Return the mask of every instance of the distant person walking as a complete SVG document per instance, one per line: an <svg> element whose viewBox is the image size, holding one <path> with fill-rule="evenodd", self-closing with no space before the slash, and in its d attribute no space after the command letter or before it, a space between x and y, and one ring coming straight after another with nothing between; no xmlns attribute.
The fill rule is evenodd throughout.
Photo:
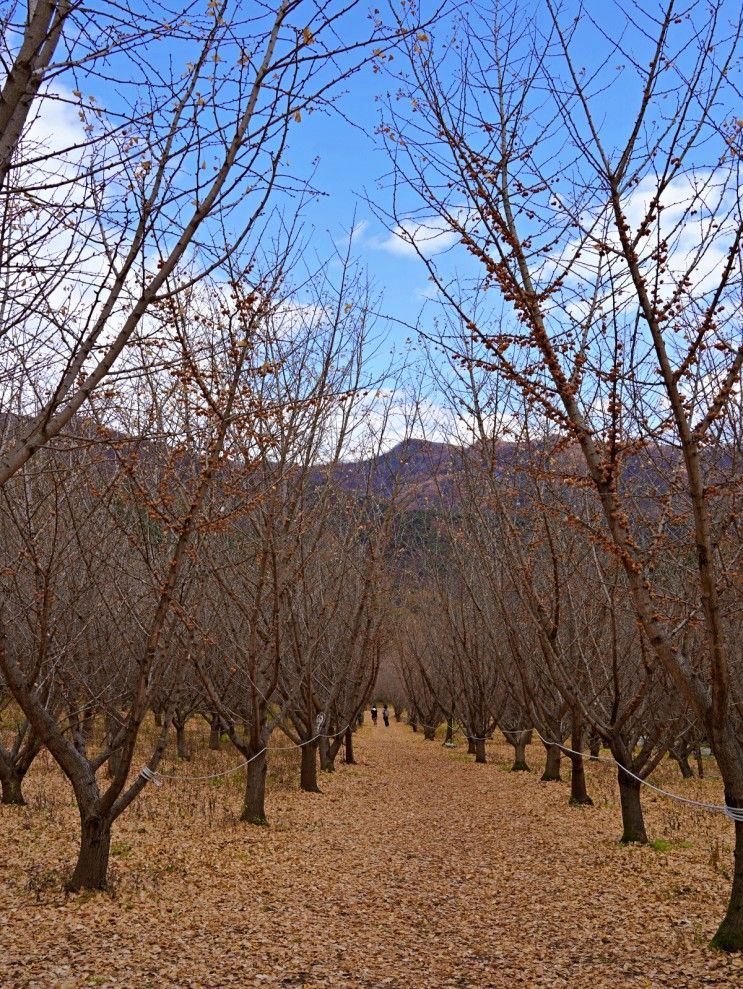
<svg viewBox="0 0 743 989"><path fill-rule="evenodd" d="M372 704L371 709L371 716L373 724L376 726L377 722L378 713L377 709L376 704Z"/></svg>
<svg viewBox="0 0 743 989"><path fill-rule="evenodd" d="M383 720L385 727L389 727L389 711L386 703L383 708Z"/></svg>

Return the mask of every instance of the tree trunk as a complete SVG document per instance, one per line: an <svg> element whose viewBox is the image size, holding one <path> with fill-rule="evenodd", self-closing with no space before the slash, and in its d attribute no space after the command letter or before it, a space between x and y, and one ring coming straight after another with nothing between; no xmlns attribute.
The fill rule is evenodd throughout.
<svg viewBox="0 0 743 989"><path fill-rule="evenodd" d="M320 767L323 772L334 772L335 770L334 759L332 758L329 739L323 736L319 740L319 745Z"/></svg>
<svg viewBox="0 0 743 989"><path fill-rule="evenodd" d="M728 952L743 951L743 821L735 821L734 875L731 892L726 914L711 942L712 946ZM735 800L727 794L724 800L729 807L743 808L743 800Z"/></svg>
<svg viewBox="0 0 743 989"><path fill-rule="evenodd" d="M600 754L601 748L601 739L592 739L589 744L589 748L590 756L591 760L598 760Z"/></svg>
<svg viewBox="0 0 743 989"><path fill-rule="evenodd" d="M569 804L573 806L593 806L593 802L587 792L583 753L583 728L582 717L580 711L572 710L571 747L573 751L567 754L571 762L571 790Z"/></svg>
<svg viewBox="0 0 743 989"><path fill-rule="evenodd" d="M530 730L514 731L505 730L503 733L507 740L514 748L514 762L510 771L530 771L526 759L526 746L530 743L532 736L532 731Z"/></svg>
<svg viewBox="0 0 743 989"><path fill-rule="evenodd" d="M431 741L435 740L436 732L436 728L432 726L426 724L424 727L424 739Z"/></svg>
<svg viewBox="0 0 743 989"><path fill-rule="evenodd" d="M527 739L523 736L527 733L520 733L519 739L514 747L515 749L515 756L514 763L512 767L512 771L530 771L526 759L526 751Z"/></svg>
<svg viewBox="0 0 743 989"><path fill-rule="evenodd" d="M185 724L184 722L174 722L176 733L176 741L178 758L187 761L189 761L191 757L186 744Z"/></svg>
<svg viewBox="0 0 743 989"><path fill-rule="evenodd" d="M697 767L698 777L703 780L704 777L704 765L701 751L701 747L696 747L694 750L694 754Z"/></svg>
<svg viewBox="0 0 743 989"><path fill-rule="evenodd" d="M15 770L4 771L0 782L1 788L0 803L7 805L25 806L26 802L22 792L22 784L24 774L20 773Z"/></svg>
<svg viewBox="0 0 743 989"><path fill-rule="evenodd" d="M314 741L301 746L301 760L300 787L303 791L317 793L321 792L318 785L317 778L317 760L316 755L318 742Z"/></svg>
<svg viewBox="0 0 743 989"><path fill-rule="evenodd" d="M582 754L576 755L571 754L569 757L571 762L571 790L569 804L575 806L582 805L589 806L593 806L593 801L587 793L584 765L584 760Z"/></svg>
<svg viewBox="0 0 743 989"><path fill-rule="evenodd" d="M475 758L475 763L483 764L486 763L486 759L485 738L478 738L474 740Z"/></svg>
<svg viewBox="0 0 743 989"><path fill-rule="evenodd" d="M693 778L693 771L689 763L688 754L684 752L678 753L672 750L668 753L677 763L681 772L682 777L685 779Z"/></svg>
<svg viewBox="0 0 743 989"><path fill-rule="evenodd" d="M69 891L76 892L83 889L98 890L106 888L111 836L111 823L96 817L82 818L81 827L81 841L78 859L72 876L66 886Z"/></svg>
<svg viewBox="0 0 743 989"><path fill-rule="evenodd" d="M90 744L93 738L95 726L95 716L96 714L95 707L91 705L87 705L84 710L82 724L82 732L86 743Z"/></svg>
<svg viewBox="0 0 743 989"><path fill-rule="evenodd" d="M210 750L217 751L221 751L221 723L219 718L215 713L210 722L210 730L208 746Z"/></svg>
<svg viewBox="0 0 743 989"><path fill-rule="evenodd" d="M713 946L728 952L743 951L743 821L735 821L735 844L732 888L726 913L712 941ZM725 805L743 813L743 770L741 766L741 746L729 718L726 732L717 734L711 724L709 737L724 784Z"/></svg>
<svg viewBox="0 0 743 989"><path fill-rule="evenodd" d="M629 776L619 767L618 776L623 827L623 834L621 840L622 844L635 843L646 844L648 840L645 828L640 796L641 783Z"/></svg>
<svg viewBox="0 0 743 989"><path fill-rule="evenodd" d="M83 733L82 726L82 722L79 711L75 704L71 703L68 707L68 722L70 737L76 750L85 757L86 751L86 739Z"/></svg>
<svg viewBox="0 0 743 989"><path fill-rule="evenodd" d="M360 711L357 717L357 723L359 727L363 726L365 718L365 713L362 709L362 711Z"/></svg>
<svg viewBox="0 0 743 989"><path fill-rule="evenodd" d="M468 747L467 754L472 755L476 755L476 747L474 738L471 736L467 736Z"/></svg>
<svg viewBox="0 0 743 989"><path fill-rule="evenodd" d="M112 780L117 775L119 767L121 763L122 755L121 750L117 748L111 755L107 763L106 772L106 776Z"/></svg>
<svg viewBox="0 0 743 989"><path fill-rule="evenodd" d="M350 727L348 727L345 732L344 738L345 748L345 763L350 765L355 764L355 761L353 747L353 733Z"/></svg>
<svg viewBox="0 0 743 989"><path fill-rule="evenodd" d="M418 721L415 716L411 716L409 722L410 728L411 726L412 731L417 733L418 729Z"/></svg>
<svg viewBox="0 0 743 989"><path fill-rule="evenodd" d="M446 729L446 735L444 744L453 744L453 732L454 730L453 715L450 714L447 718Z"/></svg>
<svg viewBox="0 0 743 989"><path fill-rule="evenodd" d="M561 751L558 745L552 744L545 744L546 754L546 765L541 780L544 781L561 781Z"/></svg>
<svg viewBox="0 0 743 989"><path fill-rule="evenodd" d="M268 758L268 753L264 751L253 755L246 768L246 784L243 808L240 819L245 822L265 827L268 823L265 812L265 793Z"/></svg>
<svg viewBox="0 0 743 989"><path fill-rule="evenodd" d="M111 753L106 765L106 776L111 779L117 776L123 754L120 746ZM106 744L110 744L118 732L120 725L119 719L107 711L106 718Z"/></svg>
<svg viewBox="0 0 743 989"><path fill-rule="evenodd" d="M393 709L395 721L398 723L400 723L402 719L402 712L403 714L402 708L395 706Z"/></svg>

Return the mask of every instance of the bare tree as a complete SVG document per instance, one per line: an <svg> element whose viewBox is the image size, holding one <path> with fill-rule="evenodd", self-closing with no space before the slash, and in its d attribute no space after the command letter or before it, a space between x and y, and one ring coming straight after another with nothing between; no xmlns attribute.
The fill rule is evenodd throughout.
<svg viewBox="0 0 743 989"><path fill-rule="evenodd" d="M3 436L0 483L5 483L41 446L65 429L138 338L152 334L151 311L214 273L224 274L234 253L259 239L269 207L284 191L304 201L313 194L305 177L289 175L286 164L292 128L312 126L309 113L334 110L333 94L366 60L380 58L405 32L397 22L386 28L379 11L360 33L354 17L358 2L284 0L247 11L241 3L219 0L198 11L193 5L119 4L92 8L73 0L35 0L27 5L11 2L3 14L3 53L7 74L0 95L0 376L3 412L18 415L20 427Z"/></svg>
<svg viewBox="0 0 743 989"><path fill-rule="evenodd" d="M435 228L454 232L476 270L481 290L498 294L512 315L496 328L483 322L427 249L414 217L397 215L398 230L415 244L442 294L478 343L480 365L516 384L529 406L548 423L579 462L564 482L589 483L603 523L594 536L619 560L644 638L676 689L703 722L724 780L725 801L736 828L735 866L729 907L713 942L725 950L743 949L743 758L740 708L742 667L738 636L739 606L735 575L739 544L723 509L739 490L738 424L743 349L740 340L742 210L740 200L741 130L734 117L739 100L730 70L740 56L741 24L724 3L693 3L683 11L671 0L655 15L635 3L610 32L589 16L574 19L550 1L542 17L516 3L485 3L467 11L439 52L433 40L422 53L411 46L403 92L416 101L411 118L390 117L388 138L398 171L422 197L421 218L435 216ZM647 506L626 479L640 471L646 482L643 497L654 505L649 528ZM685 650L684 627L691 622L702 630L694 655ZM678 589L681 568L688 598L682 618L667 583ZM621 90L622 105L634 108L620 119L605 110Z"/></svg>

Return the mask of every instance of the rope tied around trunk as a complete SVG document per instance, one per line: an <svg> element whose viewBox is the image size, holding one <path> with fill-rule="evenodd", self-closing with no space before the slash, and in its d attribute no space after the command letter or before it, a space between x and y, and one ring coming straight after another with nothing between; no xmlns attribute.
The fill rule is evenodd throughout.
<svg viewBox="0 0 743 989"><path fill-rule="evenodd" d="M659 794L677 802L711 812L722 813L735 823L743 823L743 807L732 807L726 803L722 804L700 802L663 789L636 774L612 757L598 756L591 756L592 761L598 761L615 765L623 771L626 775ZM548 740L535 728L506 728L507 733L518 734L529 731L533 731L545 746L554 746L569 755L585 757L585 753L573 749L559 742ZM487 739L468 735L465 731L458 727L453 731L472 741L487 741ZM435 726L417 722L424 727L435 728Z"/></svg>
<svg viewBox="0 0 743 989"><path fill-rule="evenodd" d="M289 751L302 748L322 738L333 739L345 734L348 729L352 727L352 723L350 723L340 731L331 734L323 733L318 733L300 743L287 746L270 748L265 746L249 758L226 770L210 774L198 775L180 775L162 774L148 766L143 766L138 775L147 781L152 782L159 787L163 782L196 781L205 781L228 776L243 769L264 754L270 752Z"/></svg>

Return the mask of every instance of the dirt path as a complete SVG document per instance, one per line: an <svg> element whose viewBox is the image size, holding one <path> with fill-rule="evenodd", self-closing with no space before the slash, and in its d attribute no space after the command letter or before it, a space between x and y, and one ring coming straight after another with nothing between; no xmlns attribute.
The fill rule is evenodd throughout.
<svg viewBox="0 0 743 989"><path fill-rule="evenodd" d="M670 851L620 847L611 772L593 767L589 777L598 806L594 809L568 809L566 784L541 784L537 775L506 772L507 747L489 746L490 765L476 766L466 759L463 747L448 751L395 724L362 729L356 746L359 764L323 778L321 796L275 786L269 800L270 829L246 829L233 821L240 794L239 776L214 784L167 784L160 790L151 789L115 832L115 895L65 897L58 892L59 868L72 857L72 844L62 836L74 823L74 809L52 770L30 782L30 809L0 809L0 899L0 986L5 989L101 986L212 989L231 986L378 987L459 987L469 989L532 987L737 987L743 986L743 961L710 952L705 946L722 908L727 887L720 837L727 835L725 824L654 800L647 803L650 832L673 836ZM542 756L535 745L529 755L536 763Z"/></svg>

